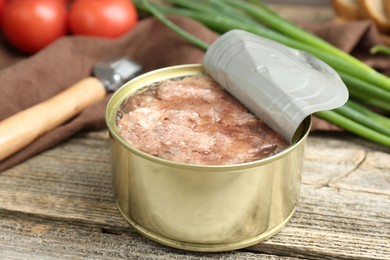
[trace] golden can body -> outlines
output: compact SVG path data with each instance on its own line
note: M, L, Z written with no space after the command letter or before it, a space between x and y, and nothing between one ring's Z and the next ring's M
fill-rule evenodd
M138 90L153 83L170 78L204 73L202 65L182 65L158 70L144 74L127 83L113 95L107 107L106 120L110 132L111 162L114 195L118 209L131 226L150 239L169 246L186 250L210 252L233 250L253 245L274 235L285 226L293 214L299 198L301 179L301 172L305 142L310 129L311 117L306 118L297 132L295 141L283 151L266 159L242 164L217 166L192 165L165 160L145 153L133 147L124 141L116 130L116 116L122 102Z

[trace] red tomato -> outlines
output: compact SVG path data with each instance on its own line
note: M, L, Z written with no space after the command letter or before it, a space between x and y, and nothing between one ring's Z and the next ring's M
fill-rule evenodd
M6 38L13 46L21 51L29 54L37 52L58 38L66 34L67 32L67 11L65 6L62 1L44 0L16 0L7 3L4 8L2 21L3 23L3 32Z
M111 38L119 37L127 32L137 24L137 13L134 6L130 0L76 0L71 6L69 12L69 23L70 31L74 34L97 36Z
M3 11L5 4L5 0L0 0L0 28L2 28L2 15L3 17L2 13L3 15Z

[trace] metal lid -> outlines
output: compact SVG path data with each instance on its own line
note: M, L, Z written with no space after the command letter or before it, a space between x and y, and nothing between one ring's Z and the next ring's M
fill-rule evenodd
M261 118L272 128L290 141L302 121L309 115L318 111L333 109L343 105L348 100L348 90L339 76L330 66L313 56L305 52L287 47L281 44L241 30L233 30L226 33L216 40L209 48L206 54L204 64L206 72L257 116Z

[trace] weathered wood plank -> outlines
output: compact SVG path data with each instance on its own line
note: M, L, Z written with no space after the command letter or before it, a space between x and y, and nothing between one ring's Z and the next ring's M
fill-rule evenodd
M56 219L20 213L0 211L0 257L5 256L9 259L29 259L82 259L86 258L97 259L186 259L208 259L212 258L227 259L297 259L288 257L280 257L270 254L263 254L239 251L224 253L212 254L204 253L186 252L161 246L143 237L129 228L120 228L112 226L75 222L71 220Z
M54 216L104 223L108 222L125 225L114 204L109 167L109 153L107 135L106 131L91 138L77 138L30 160L1 174L0 189L0 204L2 208L14 211L18 211L41 215L51 215L56 212ZM112 215L110 219L102 218L102 212Z
M386 259L390 254L388 247L390 243L390 207L389 203L390 169L390 159L389 150L346 135L339 137L320 135L313 135L309 138L304 163L303 180L301 202L290 224L281 232L270 240L247 249L224 254L222 258L237 257L237 253L260 253L290 257L304 257L318 259ZM14 221L23 223L28 218L49 220L46 228L44 223L37 226L43 229L55 230L49 235L44 232L44 236L54 236L63 225L67 225L67 232L79 243L80 236L93 236L86 230L87 235L82 235L79 230L85 228L99 232L105 229L106 233L124 234L134 236L138 247L154 247L148 251L164 249L172 254L171 258L182 256L183 252L160 246L143 238L132 230L124 221L117 211L114 204L109 171L109 159L107 133L103 131L79 136L68 141L62 145L5 172L0 175L0 211L2 215L1 226L6 226ZM7 255L14 250L24 252L22 248L29 247L31 242L20 239L25 236L18 231L14 237L8 235L8 227L0 228L0 237L3 241L1 248L7 248ZM110 252L103 244L98 249L92 244L85 244L74 250L75 257L87 247L91 246L90 250ZM41 246L36 249L38 257L56 253L60 249ZM133 236L131 241L122 235L116 235L113 243L130 246L134 241ZM60 239L51 237L52 244L61 243ZM157 258L159 253L148 253L150 257ZM15 218L19 213L22 220ZM191 254L185 256L201 257Z
M303 183L307 184L316 185L319 187L326 186L354 191L359 191L390 196L390 161L389 159L390 149L383 147L358 139L351 138L346 134L340 134L340 138L311 138L311 144L306 149L304 170L308 173L303 175ZM346 138L351 141L347 142L340 141Z
M272 253L277 249L279 256L283 250L290 256L302 256L319 259L389 259L390 254L390 250L388 246L390 242L390 210L389 205L385 205L387 197L385 196L369 195L357 192L340 192L335 189L326 187L318 189L313 189L304 185L302 200L295 215L292 219L291 223L280 233L268 241L253 247L256 251L267 253Z

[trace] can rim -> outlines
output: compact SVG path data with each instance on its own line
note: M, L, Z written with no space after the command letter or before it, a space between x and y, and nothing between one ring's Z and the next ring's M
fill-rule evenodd
M155 82L170 78L178 77L188 75L195 75L205 73L202 64L187 64L167 67L151 71L143 74L129 81L117 90L110 99L107 105L105 115L105 120L111 137L121 144L125 148L135 154L145 159L176 168L197 169L201 170L205 169L218 171L254 167L272 162L290 153L306 139L310 131L311 125L312 123L311 116L305 118L296 132L292 142L286 149L276 154L266 158L254 161L237 164L217 165L211 165L191 164L164 159L144 152L134 147L125 141L116 130L116 117L117 111L122 102L134 92L139 89ZM152 75L161 74L161 76L157 79ZM132 87L137 85L142 86L138 88ZM122 95L122 92L126 92L126 95ZM168 73L174 71L176 73Z

